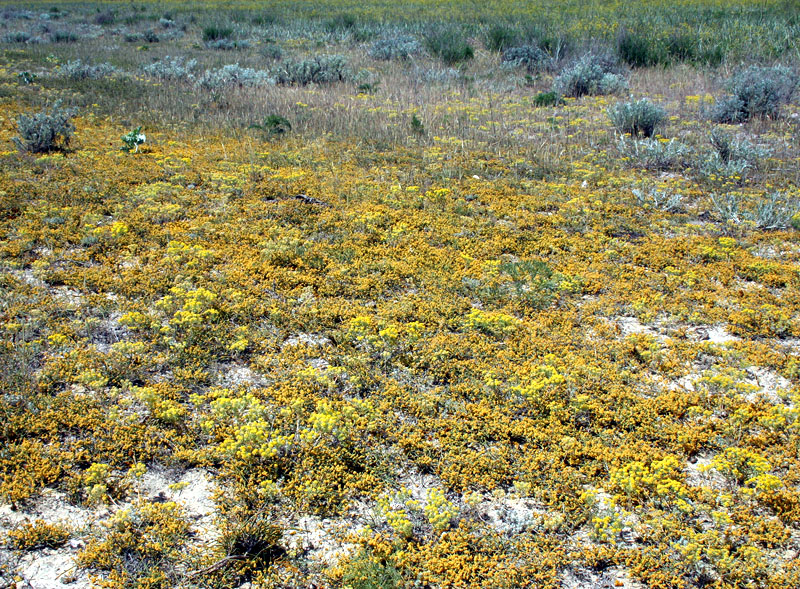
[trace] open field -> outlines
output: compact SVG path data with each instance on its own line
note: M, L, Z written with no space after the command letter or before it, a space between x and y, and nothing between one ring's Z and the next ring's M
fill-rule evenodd
M339 2L2 3L0 14L0 587L209 588L247 587L454 588L800 588L800 11L796 2L680 1L670 2Z

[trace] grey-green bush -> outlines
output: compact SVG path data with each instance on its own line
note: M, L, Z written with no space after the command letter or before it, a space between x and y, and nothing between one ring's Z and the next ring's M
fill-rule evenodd
M652 137L658 127L662 126L667 119L666 111L645 98L635 101L620 102L608 108L607 113L617 131L635 136Z
M250 42L246 40L235 40L224 38L205 42L205 46L209 49L226 50L247 49L250 48Z
M765 230L780 230L790 227L794 216L800 212L800 201L781 192L773 192L765 195L752 206L745 208L739 193L730 193L723 195L711 194L711 200L716 212L721 221L730 224L748 223L758 229Z
M383 38L374 42L370 48L369 55L374 59L384 61L388 61L402 59L407 59L411 56L420 52L421 48L420 44L414 37L405 35Z
M505 50L502 55L502 63L508 67L518 67L525 66L527 71L531 73L547 69L551 62L551 60L547 53L535 45L523 45L525 46L512 47Z
M735 179L740 184L754 171L763 166L763 161L770 156L772 152L769 148L756 145L746 139L737 138L722 129L716 128L711 131L710 139L713 149L700 154L695 163L695 167L700 177L710 180L726 180Z
M662 171L685 168L688 164L692 149L675 139L665 142L654 139L642 139L630 138L624 135L619 138L617 146L619 153L629 166Z
M610 58L592 53L588 53L568 67L555 79L553 89L563 96L578 97L589 95L611 94L622 91L627 85L623 76L615 71L615 64Z
M348 80L352 77L352 73L345 58L339 55L325 55L299 61L286 61L272 71L276 83L280 85L287 85L304 86L312 83L319 84L326 84Z
M62 65L59 71L61 75L72 80L84 80L88 79L97 80L114 74L118 72L117 68L107 63L103 63L94 65L83 63L79 59Z
M715 122L732 124L745 122L753 118L762 117L776 118L782 105L786 104L790 101L798 83L798 75L791 69L783 66L769 67L752 66L737 73L728 81L727 88L730 94L717 101L710 116Z
M721 161L726 164L732 161L743 160L752 164L770 156L772 152L769 148L756 145L746 139L742 139L738 138L721 128L717 127L712 130L709 138L712 146Z
M236 64L230 64L216 70L207 70L197 81L198 86L206 90L218 90L227 87L252 87L270 84L273 80L269 73L261 70L255 70L251 68L244 68Z
M70 109L64 109L57 102L49 112L45 111L32 115L19 115L17 122L19 136L13 139L16 146L22 151L34 153L42 153L64 148L68 145L75 131L75 126L70 120L74 115L74 111Z
M182 57L174 57L166 56L165 58L148 65L143 66L142 70L146 75L163 80L171 80L192 79L194 71L197 65L197 61L193 59L188 61Z
M683 196L681 193L651 188L647 190L639 189L633 189L632 191L640 205L647 207L652 207L667 212L674 212L680 209Z

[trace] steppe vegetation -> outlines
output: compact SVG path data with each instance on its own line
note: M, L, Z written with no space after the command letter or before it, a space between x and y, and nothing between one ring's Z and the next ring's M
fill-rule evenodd
M785 588L800 587L800 17L796 2L727 0L599 2L330 1L197 3L30 2L0 8L0 587L188 587Z

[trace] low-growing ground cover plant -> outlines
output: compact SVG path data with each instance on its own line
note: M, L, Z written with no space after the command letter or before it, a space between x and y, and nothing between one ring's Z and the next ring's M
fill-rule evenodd
M0 293L0 581L51 587L56 578L96 587L591 587L800 587L800 464L797 457L800 392L800 221L796 94L787 94L778 111L729 124L708 117L730 76L753 65L797 70L792 14L781 4L766 3L755 12L737 0L687 5L644 2L596 5L591 17L578 2L474 4L449 1L408 5L274 2L270 7L140 3L112 8L77 4L2 9L6 32L30 31L28 41L8 41L0 78ZM620 27L639 32L635 12L653 20L659 63L626 64L616 51ZM450 65L426 44L427 35L446 28L473 56ZM71 78L62 69L74 62L114 65L115 75ZM44 28L75 31L80 43L54 43ZM721 67L696 55L724 44ZM233 54L205 44L247 39ZM52 131L48 148L38 138L36 121Z

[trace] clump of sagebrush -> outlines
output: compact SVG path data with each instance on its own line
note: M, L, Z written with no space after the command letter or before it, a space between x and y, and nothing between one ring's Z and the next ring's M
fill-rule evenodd
M683 195L677 192L672 192L665 190L659 190L654 188L646 189L633 189L632 192L641 206L653 207L666 212L673 212L679 210Z
M246 40L235 40L224 38L206 42L205 45L207 49L225 50L248 49L250 46L250 42Z
M276 61L280 60L283 56L283 51L280 46L272 42L267 42L258 48L258 53L262 56L266 58L271 60Z
M287 60L272 71L275 82L280 85L297 86L304 86L312 83L317 84L327 84L349 80L353 76L345 57L338 55L324 55L298 61Z
M4 43L17 43L22 44L27 43L38 42L36 37L32 36L30 33L23 31L14 31L5 34L2 39Z
M75 131L75 127L71 120L74 115L74 110L61 107L60 103L56 103L49 112L45 110L33 115L19 115L17 122L19 137L12 138L19 150L34 153L45 153L67 147Z
M191 80L193 77L193 73L197 65L196 59L187 60L183 57L174 57L166 56L165 58L148 65L143 66L142 70L146 75L163 80Z
M472 47L468 42L462 29L454 26L439 26L429 28L425 35L425 43L428 50L432 55L439 58L447 65L454 65L474 58L474 51Z
M674 139L667 141L661 141L657 139L637 139L623 135L619 138L617 149L624 160L631 166L663 171L673 169L681 169L687 165L692 151L688 146Z
M780 108L791 100L798 84L798 75L791 69L783 66L767 67L752 66L738 72L726 83L729 95L717 101L711 113L712 121L723 123L742 123L754 118L762 117L775 118L779 115Z
M594 95L611 94L622 91L627 86L624 77L618 73L614 60L606 56L593 53L587 53L562 72L554 81L553 89L561 95L579 98L586 95Z
M10 547L17 550L24 550L28 551L37 550L43 548L56 548L65 544L70 536L70 531L64 526L60 524L50 524L40 519L38 519L33 522L26 521L16 528L8 532L8 542Z
M794 225L794 221L800 210L800 200L790 197L787 193L781 192L773 192L766 195L756 203L751 215L756 227L765 230L777 230L784 229Z
M421 45L414 37L406 35L401 35L394 37L387 37L375 41L370 48L369 55L374 59L384 61L388 61L402 59L407 59L421 51Z
M60 74L65 77L74 80L100 79L117 73L117 68L107 63L103 63L94 65L82 63L80 59L68 62L60 67Z
M262 86L275 82L268 72L241 67L237 64L230 64L216 70L208 70L198 79L197 84L200 88L207 90L218 90L223 88L236 86L243 87L249 87Z
M446 84L461 79L463 75L456 69L452 68L430 67L431 68L415 66L410 75L419 83L433 83Z
M732 161L739 160L743 160L753 163L765 158L771 155L771 149L756 145L746 139L739 139L721 127L715 127L711 132L709 138L712 146L721 161L726 164Z
M547 69L551 63L551 59L547 53L535 45L522 45L524 46L511 47L503 51L501 60L504 66L511 67L519 67L524 66L531 73Z
M710 135L710 141L714 151L707 151L700 156L695 163L696 170L702 177L719 180L734 179L741 183L749 173L762 167L765 159L773 152L768 148L756 145L748 140L735 137L728 132L721 128L714 128Z
M711 194L712 203L718 216L724 223L737 225L745 223L762 230L782 230L794 225L794 220L800 211L800 200L790 197L787 193L776 191L764 195L749 207L745 207L741 195L733 192L722 195Z
M617 131L635 136L642 136L649 138L653 136L657 128L663 125L667 118L666 110L654 104L647 97L639 100L620 102L608 108L607 113Z

